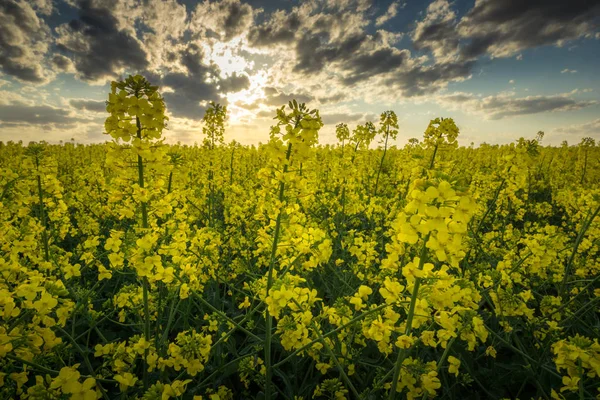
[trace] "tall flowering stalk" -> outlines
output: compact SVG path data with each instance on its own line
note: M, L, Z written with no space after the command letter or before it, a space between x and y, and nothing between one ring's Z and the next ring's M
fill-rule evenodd
M383 136L382 140L384 144L383 154L382 155L377 173L375 184L373 192L373 196L377 196L379 181L385 158L388 148L388 143L389 139L395 140L397 136L398 132L398 120L395 112L391 111L386 111L380 115L380 126L379 131Z
M583 137L578 147L580 152L583 153L583 163L582 172L580 180L580 184L584 183L587 170L588 166L588 154L591 148L594 148L595 144L595 140L590 137Z
M350 137L350 131L346 123L339 123L336 127L336 137L340 143L340 146L342 150L341 156L343 160L344 154L345 143Z
M466 255L461 246L470 219L476 209L476 205L467 193L460 194L455 187L445 180L435 179L432 171L439 148L456 146L456 139L459 130L451 119L436 119L431 121L424 135L425 146L434 147L430 161L427 179L418 179L413 182L413 188L409 195L410 199L392 226L392 235L396 239L388 248L390 252L381 266L385 269L394 270L400 254L404 255L408 247L419 245L418 255L413 261L402 267L402 273L407 280L407 286L412 288L403 335L399 337L396 346L400 348L393 370L389 399L394 400L400 380L405 387L405 379L401 379L402 369L406 362L411 363L411 359L407 359L414 340L412 335L421 286L426 279L433 277L434 264L428 261L447 264L452 268L458 268L460 260ZM422 377L422 388L413 387L409 390L427 394L434 394L436 389L440 387L437 371L431 369L428 374ZM458 331L458 323L446 324L448 330ZM446 351L440 362L449 355ZM450 337L456 337L457 333L451 333ZM427 314L423 309L418 314Z
M342 126L338 126L336 133L338 139L342 140L342 144L347 139L350 144L353 148L351 159L349 165L343 158L343 167L348 170L355 172L355 163L357 154L359 149L367 150L370 144L377 134L376 126L371 122L366 122L365 124L359 125L353 130L351 134L346 132L347 127ZM342 190L340 198L343 220L346 219L345 215L347 192L347 183L349 174L344 174L342 184Z
M158 92L158 87L151 85L142 75L130 76L125 81L112 82L108 101L107 110L110 114L105 123L106 133L112 136L116 141L131 142L133 151L137 156L137 189L136 197L141 207L141 232L147 233L150 228L148 218L148 203L149 195L145 187L144 166L144 159L156 160L158 156L151 150L155 140L160 139L166 121L164 101ZM146 345L150 343L150 315L148 295L149 288L147 267L137 269L138 277L142 278L143 290L144 322L144 337ZM145 364L143 373L144 389L148 388L148 361L149 347L145 345L144 354L144 360ZM139 246L150 251L152 247L152 241L148 240L149 234L137 240Z
M227 108L214 102L210 102L203 118L203 134L205 135L204 142L204 146L209 149L209 161L208 182L209 188L208 211L208 225L213 228L214 224L216 202L216 198L214 176L215 151L217 144L224 144L224 138L225 124L227 117Z
M457 139L459 132L459 130L452 118L435 118L437 119L431 120L424 134L424 138L423 143L426 148L433 150L429 165L429 169L433 169L435 164L436 157L439 151L443 149L454 149L458 146Z
M278 111L269 144L253 147L223 148L215 139L214 167L235 164L235 177L216 168L213 182L218 201L211 228L208 222L210 144L201 148L184 145L165 146L155 130L165 120L153 116L164 105L152 102L152 87L146 95L142 77L115 83L109 101L108 130L116 140L96 145L0 144L0 398L56 399L141 398L148 400L207 398L252 398L267 390L267 397L352 399L397 398L595 398L599 385L600 347L595 329L600 298L600 148L590 141L590 146L541 146L541 136L506 145L455 147L457 130L449 120L431 120L423 146L415 139L404 149L388 147L375 198L372 202L377 164L381 165L383 141L378 152L366 148L378 131L372 123L357 127L351 134L341 125L338 134L346 150L315 146L320 123L319 115L294 102ZM498 367L506 372L506 379L497 380ZM231 182L223 193L219 183Z
M309 110L304 103L298 104L295 100L289 104L290 112L285 113L285 106L277 110L277 125L271 128L271 139L269 143L269 149L272 161L274 161L273 172L278 183L275 212L277 213L275 220L274 232L269 260L265 296L269 299L271 295L271 288L273 284L274 269L277 258L277 249L280 238L283 220L287 203L286 198L286 185L293 184L294 179L290 174L290 167L293 163L299 165L310 156L310 149L318 140L318 131L323 124L317 110ZM266 326L266 335L264 352L265 356L266 376L265 399L272 399L272 382L273 370L272 366L273 308L269 307L265 310Z

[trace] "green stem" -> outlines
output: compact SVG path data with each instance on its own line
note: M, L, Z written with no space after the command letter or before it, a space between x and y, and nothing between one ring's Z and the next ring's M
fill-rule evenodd
M87 355L70 334L60 327L57 329L62 332L65 337L67 337L72 344L82 357L91 377L96 378L94 369L91 364ZM98 382L98 387L102 393L104 398L108 400L108 397L101 385Z
M412 326L418 293L422 279L417 277L415 281L407 318L406 325L405 335L410 335L412 331ZM396 389L402 364L408 352L408 349L400 349L394 368L394 371L389 396L389 400L394 400L396 393ZM422 270L424 264L427 251L426 245L429 238L429 233L425 238L422 246L418 268L418 270Z
M486 329L496 338L513 351L519 354L525 359L531 363L536 364L536 360L531 357L526 353L519 349L514 346L494 331L486 326ZM552 369L545 365L541 365L541 367L551 374L557 378L561 379L562 377Z
M506 181L506 178L504 178L499 185L496 190L494 194L493 200L487 208L485 213L479 222L476 229L474 233L475 236L477 236L483 224L483 223L492 210L492 208L496 206L495 205L498 199L500 193Z
M260 352L257 350L247 354L239 357L231 361L217 369L201 382L196 387L200 388L206 384L212 381L213 381L213 377L219 374L222 370L227 368L232 365L245 358L250 357Z
M232 319L228 317L225 313L219 310L202 298L199 294L192 290L191 292L200 302L206 306L233 325L240 330L259 342L263 340L243 327L238 323Z
M150 343L150 317L148 295L148 281L146 277L143 278L143 292L144 314L144 336L146 343ZM138 183L140 188L144 189L144 170L142 157L138 153ZM147 358L150 350L145 348L144 357L143 382L145 391L148 387L148 375L147 368L148 370ZM142 227L144 231L148 229L148 216L147 205L146 201L141 203L142 217ZM141 140L142 138L142 130L140 121L138 116L136 116L137 137Z
M209 205L208 226L213 227L214 200L214 191L213 178L213 174L212 147L211 149L210 157L211 159L209 165L208 181L209 189Z
M585 221L584 222L580 231L577 237L574 245L573 250L569 258L565 267L565 270L560 292L560 297L564 297L567 281L570 274L572 264L577 253L578 248L583 239L584 235L591 225L596 216L600 213L600 204L593 213L590 218Z
M168 181L167 193L169 194L171 193L172 185L173 171L170 171Z
M435 158L438 150L439 145L436 141L436 143L432 157L430 161L429 169L433 169L434 165Z
M230 186L232 185L233 181L234 170L233 167L234 161L235 147L233 147L231 156L230 165L230 183L229 181Z
M487 208L486 211L482 217L473 233L473 237L477 240L477 243L479 243L479 233L482 227L485 220L495 206L501 191L506 181L506 178L504 178L499 185L496 190L492 201ZM472 248L469 248L468 252L461 262L462 266L461 270L464 274L465 267L468 263ZM511 166L507 171L510 171Z
M453 337L448 343L445 350L437 364L437 365L436 369L439 370L445 361L449 354L451 346L455 341L457 337Z
M18 179L19 178L16 178L6 183L3 190L2 194L0 196L0 201L2 201L6 195L7 195L9 190L14 184Z
M584 159L584 165L582 175L580 181L581 186L584 183L587 167L588 152L586 148Z
M319 340L323 345L325 349L329 355L333 360L342 378L357 399L360 399L360 395L345 372L343 367L327 343L325 339L318 329L315 325L311 319L310 324L311 326L319 338ZM293 301L299 309L302 309L301 305L294 299L292 299Z
M566 322L567 322L574 318L578 321L583 325L587 327L589 327L589 325L583 322L577 315L582 314L592 308L596 306L593 304L600 300L600 298L596 297L590 301L586 303L582 306L578 307L577 311L573 312L568 316L560 321L559 325L565 326Z
M451 348L457 337L453 337L448 343L445 350L444 351L436 366L436 371L439 371L449 354ZM423 395L423 400L427 400L428 398L428 392L425 392L424 397Z
M138 183L140 188L144 188L144 174L143 161L142 157L138 153L138 159L137 157L138 165ZM148 218L147 205L146 201L141 203L142 213L142 226L145 230L148 228ZM141 126L139 118L136 115L137 136L140 140L142 139L141 130Z
M48 234L47 230L48 230L46 217L43 198L43 193L41 179L41 175L39 169L39 159L36 154L36 160L37 182L38 194L40 209L40 214L42 221L43 229L42 234L42 238L44 249L44 257L46 262L48 262L50 258L49 253Z
M163 332L161 341L159 346L157 346L157 350L161 351L161 356L166 356L166 345L168 337L169 332L174 318L175 310L178 309L180 302L181 304L181 299L178 297L174 297L171 303L171 307L169 313L167 324ZM177 301L177 304L174 303ZM165 350L163 353L163 349Z
M384 150L380 163L378 171L376 178L375 186L373 194L373 196L376 196L377 194L378 187L380 176L382 169L387 150L388 141L389 137L389 126L386 131L386 135L385 139Z
M539 321L544 322L552 318L555 314L559 313L565 309L577 299L581 295L586 293L586 290L593 285L600 279L600 274L592 280L584 287L580 289L578 294L570 298L568 302L562 304L560 307L553 311L544 318ZM565 320L561 320L561 324L563 324Z
M34 362L26 360L16 356L8 354L5 358L15 361L28 365L42 372L53 375L59 375L60 371L55 370L45 367ZM97 378L91 375L83 375L82 373L81 377L86 378L90 377L95 379L96 381L106 383L113 384L117 382L112 380Z
M265 347L264 351L265 357L266 376L265 387L265 400L271 400L272 396L272 360L271 356L273 317L269 314L268 307L265 309L266 325ZM276 222L267 280L266 296L268 297L273 281L273 271L276 258L276 253L281 227L282 211L279 211ZM291 141L288 145L286 153L286 161L283 170L283 174L284 180L288 169L292 146ZM279 202L284 202L285 183L282 179L279 186Z
M144 277L143 284L143 292L144 314L144 337L147 344L149 344L150 340L150 317L148 295L148 281L146 277ZM146 347L144 354L144 360L145 364L143 376L144 384L144 390L146 390L148 385L147 366L147 358L150 350Z
M579 398L580 400L584 400L585 396L583 381L584 381L584 375L581 358L578 358L578 370L580 378L579 383L578 381L579 393Z
M382 304L382 305L367 311L360 315L354 318L347 323L323 335L322 335L324 339L338 332L363 319L367 316L373 313L389 306L389 304ZM316 343L320 341L320 338L314 340L298 349L291 354L283 360L274 365L273 364L273 368L277 368L290 360L298 354L311 347Z
M97 321L93 321L89 328L85 331L76 337L75 336L75 340L78 340L87 335L93 330L102 322L105 320L109 319L110 317L114 312L114 310L113 310L98 320Z

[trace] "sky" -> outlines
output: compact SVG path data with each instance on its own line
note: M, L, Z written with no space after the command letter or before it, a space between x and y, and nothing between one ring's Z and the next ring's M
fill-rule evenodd
M320 144L335 143L335 124L346 123L352 128L367 121L378 122L380 113L390 109L398 115L400 130L395 145L402 146L411 138L420 138L431 118L452 117L460 129L459 141L462 145L511 143L520 137L533 138L539 130L545 132L543 144L577 143L584 137L600 138L600 0L411 0L203 1L181 0L0 0L0 140L94 143L111 139L103 131L110 81L139 73L161 88L170 119L165 135L167 142L202 143L202 118L210 100L227 106L229 117L224 140L249 144L266 143L276 110L293 98L319 110L325 124L320 133Z

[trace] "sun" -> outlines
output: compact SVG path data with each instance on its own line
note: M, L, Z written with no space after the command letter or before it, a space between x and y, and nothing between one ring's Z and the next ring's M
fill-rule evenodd
M267 86L268 74L266 70L261 70L249 77L250 81L250 85L247 89L234 93L228 93L226 96L229 105L229 113L230 121L236 122L244 118L249 118L255 115L255 110L249 109L257 102L264 98L264 88Z
M237 38L227 42L216 42L211 45L203 44L202 46L210 61L219 67L222 77L230 76L235 73L240 74L252 69L254 66L254 62L245 58L239 54L244 45L241 38Z
M221 78L226 79L234 75L244 75L248 76L250 84L248 88L234 93L227 93L225 96L228 106L228 113L230 122L234 123L239 122L241 119L253 117L254 113L248 109L251 105L264 98L264 88L267 84L268 78L267 70L254 70L255 62L244 57L240 53L246 46L242 38L237 38L227 42L216 42L209 46L208 44L203 45L204 50L211 62L219 67Z

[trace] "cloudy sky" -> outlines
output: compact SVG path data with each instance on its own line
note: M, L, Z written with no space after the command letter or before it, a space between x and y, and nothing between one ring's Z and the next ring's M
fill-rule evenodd
M380 112L393 109L399 116L400 128L397 144L402 145L411 137L421 137L430 118L453 117L461 129L460 143L507 143L521 136L533 137L539 129L546 132L545 143L558 144L564 140L573 145L586 135L600 140L600 0L405 0L213 1L171 0L0 0L0 140L45 140L51 142L74 140L83 143L104 141L103 124L110 80L139 72L161 87L171 119L166 134L170 142L202 142L200 121L209 100L227 104L230 115L226 138L246 144L266 142L275 108L294 98L320 110L325 123L320 143L335 143L335 124L346 121L351 127L369 120L376 121Z

